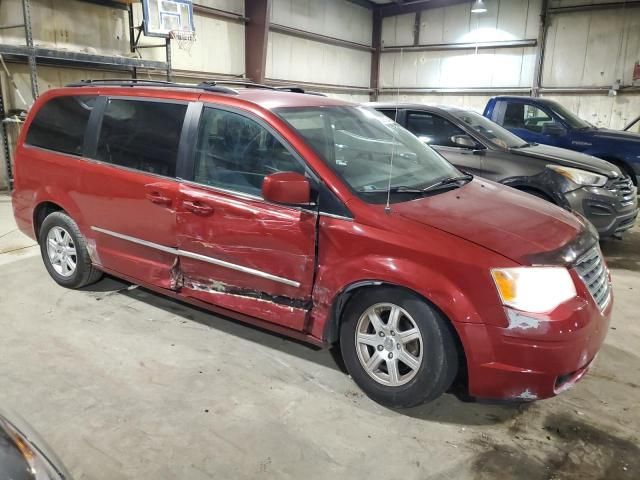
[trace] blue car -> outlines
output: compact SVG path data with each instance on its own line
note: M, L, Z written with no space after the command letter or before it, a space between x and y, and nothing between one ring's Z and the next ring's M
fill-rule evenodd
M553 100L540 98L511 96L498 96L490 99L484 111L484 116L499 124L530 143L539 143L573 150L604 159L618 166L633 182L637 186L640 180L640 134L629 130L621 131L595 127Z

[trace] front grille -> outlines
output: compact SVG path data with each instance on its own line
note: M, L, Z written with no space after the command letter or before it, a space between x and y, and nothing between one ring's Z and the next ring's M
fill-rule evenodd
M576 262L575 269L591 294L601 311L605 308L609 301L611 296L611 285L608 278L608 270L597 245L591 249Z
M629 205L633 203L636 192L632 181L629 176L625 176L620 178L612 180L607 184L606 188L617 196L620 200L623 206Z

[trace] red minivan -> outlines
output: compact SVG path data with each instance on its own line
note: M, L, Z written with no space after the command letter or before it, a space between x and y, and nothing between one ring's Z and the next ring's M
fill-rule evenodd
M463 173L389 118L368 108L292 89L287 91L256 85L234 89L218 84L184 85L145 81L90 81L46 92L35 103L22 130L16 150L13 208L20 229L39 242L45 266L57 284L76 289L97 281L104 272L221 314L319 345L340 344L344 361L355 382L374 400L390 407L408 407L436 398L448 389L456 377L466 379L471 396L493 399L533 400L549 397L573 385L588 369L604 340L613 304L610 277L593 230L588 222L532 196Z

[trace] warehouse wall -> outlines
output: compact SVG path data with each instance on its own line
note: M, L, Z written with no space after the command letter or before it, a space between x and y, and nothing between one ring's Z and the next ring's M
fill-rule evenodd
M457 89L470 88L531 87L535 62L535 47L526 48L449 50L410 52L388 52L381 55L380 87L384 89L393 88ZM419 36L419 45L434 45L535 39L538 34L539 13L542 0L487 0L488 13L479 15L470 13L471 2L422 11L420 15ZM382 32L383 47L413 46L415 14L397 16L383 19Z
M311 39L305 39L284 33L271 31L269 35L266 74L267 78L277 80L287 80L368 89L370 79L371 51L329 44ZM326 0L321 2L313 0L273 0L271 18L272 24L279 25L359 44L370 46L372 38L372 12L368 9L343 0ZM360 93L355 92L338 95L355 101L367 101L369 97L367 91Z
M640 59L640 8L601 9L551 14L546 40L542 82L543 96L554 98L597 126L621 129L640 112L640 95L636 92L620 92L615 96L608 96L608 89L619 79L621 87L632 87L633 64ZM510 49L395 53L382 53L380 80L384 92L380 100L398 99L402 101L456 105L482 111L490 96L507 91L528 95L533 84L536 56L535 47ZM538 37L541 0L494 0L485 2L489 11L485 14L470 14L470 2L450 7L428 10L421 13L420 44L428 44L533 39ZM383 40L386 47L411 44L415 18L412 14L383 19ZM616 0L550 0L551 8L612 2ZM418 88L435 90L427 93L402 92L399 97L393 88ZM586 88L598 87L600 91L580 91ZM441 91L436 89L453 89L459 93ZM552 90L563 88L563 93Z
M271 31L269 35L267 77L293 83L298 82L322 83L338 86L325 93L348 100L367 101L372 52L314 41ZM97 54L133 56L130 52L127 11L70 0L32 0L32 20L34 43L40 46ZM245 28L243 22L197 11L194 15L197 37L190 53L181 50L174 41L171 47L176 80L190 81L223 75L243 77L245 69ZM272 23L365 45L371 45L372 14L370 10L342 0L313 1L309 0L272 0ZM127 72L39 66L37 70L40 92L85 78L108 78L128 76ZM23 22L21 0L3 0L0 4L0 25L19 24ZM7 63L28 105L32 102L28 67L22 63ZM244 0L195 0L195 4L244 15ZM7 110L26 108L10 86L4 73L0 72ZM22 29L0 30L0 43L25 45L24 33ZM166 52L161 49L140 49L142 58L164 61ZM137 3L134 12L135 23L140 25L142 17L141 5ZM162 43L163 39L141 37L141 45ZM163 78L162 74L140 72L139 77ZM0 159L0 188L6 185ZM18 126L9 125L13 144ZM344 86L361 88L342 91Z
M31 14L34 45L96 54L134 56L130 52L127 11L70 0L32 0ZM172 46L173 64L178 77L200 76L222 74L243 76L244 72L244 23L197 12L194 16L198 36L190 55L179 49L175 42ZM127 72L117 72L102 70L85 70L74 68L50 67L38 66L39 92L85 78L108 78L128 76ZM0 5L0 25L10 25L23 23L21 0L3 0ZM30 105L32 101L28 69L25 64L8 63L8 67L14 76L20 91ZM197 0L202 5L240 14L244 14L244 2L240 0ZM8 84L5 74L1 73L6 110L26 107ZM24 29L0 30L0 43L25 45ZM164 60L165 49L141 49L142 58ZM17 125L8 125L12 145L18 130ZM138 3L135 13L136 24L140 24L142 16L141 7ZM142 44L160 43L162 39L142 38ZM4 168L0 168L0 188L6 185Z

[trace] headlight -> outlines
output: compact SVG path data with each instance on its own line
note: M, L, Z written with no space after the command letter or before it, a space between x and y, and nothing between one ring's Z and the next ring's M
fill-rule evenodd
M604 186L607 182L607 177L602 175L578 169L555 165L547 165L548 168L558 173L578 185L599 187Z
M551 311L562 303L576 296L575 285L567 269L563 267L519 267L517 268L491 269L491 274L503 304L519 310L534 313L543 313Z
M18 480L71 480L71 477L41 438L21 419L13 414L10 421L4 413L0 411L0 478L10 478Z

